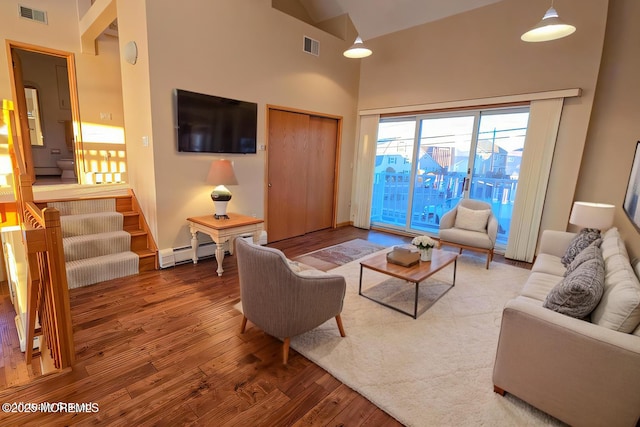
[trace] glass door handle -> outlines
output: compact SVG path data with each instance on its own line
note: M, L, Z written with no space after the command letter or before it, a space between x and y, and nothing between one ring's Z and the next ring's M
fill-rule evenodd
M469 187L468 183L469 181L467 177L463 178L463 191L468 191Z
M471 170L469 167L467 171L467 176L465 177L464 184L464 191L469 191L469 186L471 178Z

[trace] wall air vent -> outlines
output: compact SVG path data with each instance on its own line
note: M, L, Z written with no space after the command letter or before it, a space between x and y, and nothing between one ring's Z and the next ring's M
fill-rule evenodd
M319 42L304 35L303 40L303 50L306 52L311 54L315 56L319 56Z
M26 6L18 5L19 12L19 16L23 18L42 23L47 24L47 14L46 12L27 7Z

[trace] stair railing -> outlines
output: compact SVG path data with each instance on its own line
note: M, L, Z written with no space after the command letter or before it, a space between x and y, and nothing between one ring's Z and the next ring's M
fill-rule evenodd
M14 111L10 111L9 153L12 159L14 183L14 193L16 198L18 214L28 266L27 283L26 348L26 363L31 364L33 356L33 343L36 336L41 336L40 349L41 354L45 348L49 349L55 368L62 369L69 367L73 364L75 357L68 288L66 273L59 211L54 208L40 209L34 202L31 176L26 173L26 168L16 139Z

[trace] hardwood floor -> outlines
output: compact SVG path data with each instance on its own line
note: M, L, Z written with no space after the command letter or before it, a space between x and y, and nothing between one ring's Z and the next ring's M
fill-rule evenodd
M110 281L70 291L77 360L73 370L37 378L38 373L25 366L14 329L9 331L14 316L8 296L4 291L0 308L0 331L2 338L2 352L0 372L0 403L23 402L35 403L48 402L96 403L99 411L91 413L0 413L0 425L132 425L326 426L399 426L397 421L292 349L287 366L281 364L281 342L249 324L246 334L240 334L241 314L232 307L240 300L235 256L224 257L224 274L219 278L215 273L218 264L212 259ZM374 231L343 227L270 244L281 250L290 258L356 238L366 239L387 246L410 242L410 238ZM497 256L494 262L505 262L504 258Z
M13 318L9 314L0 317L3 345L3 376L5 389L0 392L0 403L23 402L50 402L97 403L98 413L0 413L0 425L216 425L269 426L308 425L393 426L401 425L377 407L292 349L287 366L281 364L281 342L249 324L246 334L240 334L241 314L232 307L240 300L235 256L224 258L224 276L215 275L216 261L212 259L110 281L70 291L77 360L72 370L34 379L22 385L10 385L26 381L38 373L29 373L15 340L5 327ZM291 257L356 238L362 238L386 245L406 242L408 238L348 227L328 230L272 244ZM7 295L3 300L2 314L12 312Z

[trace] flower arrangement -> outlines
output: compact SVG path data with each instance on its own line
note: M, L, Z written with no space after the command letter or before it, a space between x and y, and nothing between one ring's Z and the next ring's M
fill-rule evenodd
M435 247L436 245L436 241L430 237L425 235L421 235L423 236L417 236L413 239L411 243L416 246L421 250L429 249Z

